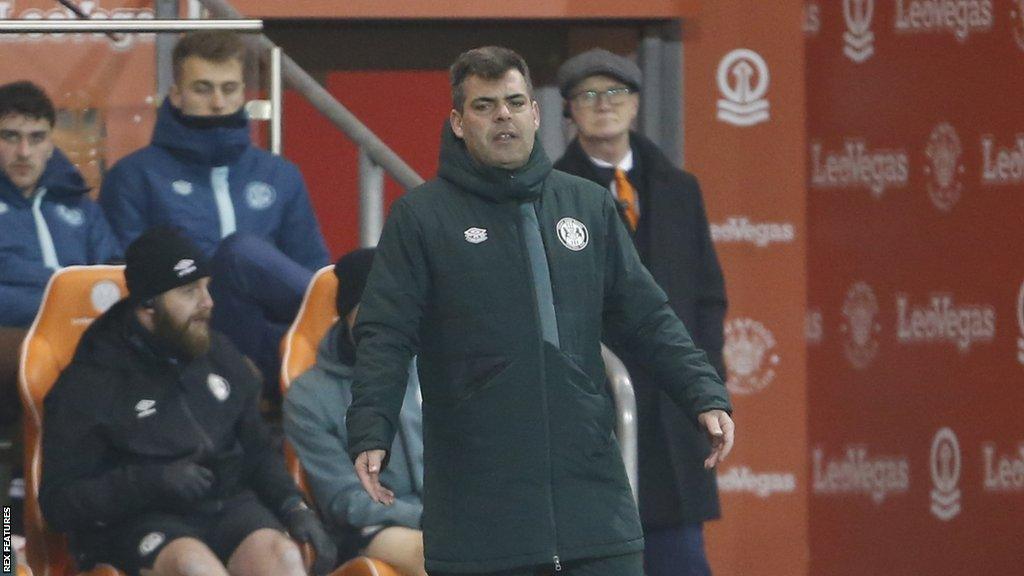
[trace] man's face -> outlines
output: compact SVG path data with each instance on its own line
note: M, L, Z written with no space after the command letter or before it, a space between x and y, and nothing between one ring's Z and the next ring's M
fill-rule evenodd
M580 138L587 140L604 140L620 137L627 134L638 112L639 106L639 94L630 90L626 94L623 89L629 90L626 84L614 78L596 74L587 78L575 86L569 97L571 116L577 127Z
M53 153L52 126L48 120L40 118L34 118L19 114L9 114L0 119L0 168L27 198L33 193L49 159Z
M197 56L190 56L181 62L180 76L171 87L169 95L172 104L186 115L195 116L214 116L234 114L244 105L244 89L243 64L234 58L221 62L205 60Z
M452 110L449 122L455 134L464 140L470 155L482 165L511 169L519 168L526 164L534 146L536 132L539 126L539 112L536 102L532 100L525 79L518 70L513 69L497 80L488 80L475 76L468 76L463 83L465 100L462 111Z
M154 300L154 334L163 342L170 346L178 352L194 358L204 355L209 349L210 338L209 325L213 303L208 290L209 278L207 277L167 291Z

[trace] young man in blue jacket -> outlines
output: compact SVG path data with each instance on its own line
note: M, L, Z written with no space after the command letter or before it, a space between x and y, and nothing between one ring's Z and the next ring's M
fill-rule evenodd
M342 560L359 553L383 560L407 576L425 576L421 520L422 516L423 470L422 412L419 400L419 384L414 370L410 375L387 470L382 473L382 481L395 493L395 502L390 507L375 501L363 489L347 452L348 437L344 413L352 402L352 382L355 359L355 345L352 333L364 287L375 254L375 249L359 249L340 258L334 269L339 281L336 304L339 319L320 343L316 365L297 379L288 390L283 407L285 433L299 456L318 509L338 541Z
M0 237L0 437L6 440L16 429L20 404L16 390L17 369L20 344L39 307L46 284L54 271L68 265L103 263L120 257L120 248L98 206L87 196L88 188L78 171L54 144L52 135L56 113L52 102L42 89L26 80L0 85ZM16 465L19 457L6 441L0 453L0 463ZM6 501L6 481L0 481L0 501Z
M267 380L266 391L277 392L278 342L295 314L313 272L330 260L300 172L293 163L253 146L244 101L245 46L234 33L206 31L184 35L173 50L174 83L159 112L151 144L119 161L104 178L99 200L118 238L125 246L147 229L159 223L181 227L213 261L212 295L218 304L212 323L258 364Z

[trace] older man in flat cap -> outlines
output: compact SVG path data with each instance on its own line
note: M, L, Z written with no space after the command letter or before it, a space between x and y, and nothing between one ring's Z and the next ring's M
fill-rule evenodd
M566 112L579 132L554 168L583 177L609 188L618 201L619 215L630 231L642 261L669 296L669 303L724 380L723 323L727 305L723 277L710 235L701 192L695 176L676 167L654 143L631 129L638 112L642 77L640 69L631 60L602 49L592 49L568 60L558 70L558 81ZM720 517L715 473L702 465L710 446L695 424L661 391L652 372L626 358L626 363L636 388L639 420L639 502L646 543L645 566L648 576L711 574L704 552L702 522Z

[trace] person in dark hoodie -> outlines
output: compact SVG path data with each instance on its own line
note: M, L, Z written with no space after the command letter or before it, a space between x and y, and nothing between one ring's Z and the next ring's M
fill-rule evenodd
M723 359L723 324L727 307L724 279L711 238L700 188L694 176L676 167L652 141L630 129L638 113L642 76L639 67L628 59L602 49L593 49L571 58L560 67L557 76L566 112L577 129L577 135L554 168L586 178L610 189L618 201L619 215L630 232L642 261L669 296L669 302L722 378L726 375ZM626 362L637 396L638 426L639 503L645 534L645 566L649 576L708 576L711 572L704 550L703 523L721 516L715 472L701 466L709 447L703 434L659 387L653 374L641 364Z
M63 266L103 263L120 258L121 250L101 210L87 195L88 189L80 173L55 145L52 137L56 111L51 100L40 87L27 80L0 85L0 241L0 444L0 468L17 468L21 460L15 443L20 407L16 386L20 344L39 307L47 283L53 272ZM6 503L8 482L0 480L0 502ZM0 478L7 478L10 470L0 470Z
M339 282L336 303L339 319L320 342L316 365L295 380L287 392L283 407L284 429L302 464L317 507L328 526L334 530L342 561L358 553L383 560L407 576L425 576L421 526L423 481L422 411L420 407L418 378L411 370L388 466L381 479L395 495L395 503L389 506L376 502L363 490L347 452L346 410L352 401L351 384L356 350L352 331L375 250L364 248L349 253L339 259L334 269Z
M174 82L159 112L150 145L123 158L105 175L99 200L120 242L125 246L154 224L178 225L213 259L212 294L218 305L212 322L262 369L267 394L277 394L278 344L299 307L304 292L315 270L329 263L329 257L300 172L293 163L253 146L244 101L245 45L232 32L205 31L182 35L172 54Z
M394 493L380 483L381 467L386 466L405 393L409 359L415 354L423 395L424 443L424 541L427 572L433 576L455 574L641 576L643 539L638 513L614 433L614 408L606 386L601 344L648 367L675 402L714 438L704 465L714 467L732 448L734 428L723 383L670 307L666 296L642 265L609 191L592 182L554 170L536 137L540 117L525 61L507 48L485 47L463 53L451 67L453 109L443 133L438 176L395 202L384 228L355 327L357 352L352 404L348 411L349 452L365 489L379 502L395 502Z
M317 553L316 574L326 574L334 565L335 547L292 481L258 411L259 384L255 373L228 340L208 327L213 302L208 292L209 268L201 249L173 228L155 227L135 240L127 249L125 274L129 296L111 307L86 330L71 361L44 400L43 465L39 502L46 522L55 530L66 533L79 569L106 562L133 575L143 572L160 576L227 575L305 575L299 548L285 535L285 528L297 540L312 543Z

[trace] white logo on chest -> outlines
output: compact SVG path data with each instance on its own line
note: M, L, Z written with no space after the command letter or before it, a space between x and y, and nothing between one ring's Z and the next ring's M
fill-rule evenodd
M567 248L574 251L579 251L584 249L589 243L589 235L588 230L582 222L570 217L560 219L556 226L557 235L562 244Z
M226 401L230 394L230 385L224 378L216 374L211 373L208 377L207 383L211 392L217 400L222 402Z
M145 557L151 553L164 542L165 538L164 534L160 532L152 532L143 537L139 544L138 551L140 556Z
M78 227L84 223L84 214L82 210L78 208L73 208L60 204L58 204L55 209L57 215L69 225L71 226Z
M470 243L475 244L481 243L487 240L488 238L487 230L482 228L472 227L464 231L465 240Z
M173 191L177 194L182 196L186 196L190 195L193 191L193 186L190 182L183 180L175 180L171 185Z
M156 413L156 407L155 409L156 401L149 399L142 399L134 406L137 413L137 418L144 418Z
M273 204L276 198L276 190L271 186L263 182L256 181L247 185L245 192L245 198L249 207L254 210L262 210L267 208Z
M0 202L0 215L7 213L9 210L9 208L7 204L1 201Z

